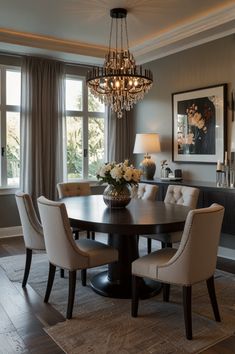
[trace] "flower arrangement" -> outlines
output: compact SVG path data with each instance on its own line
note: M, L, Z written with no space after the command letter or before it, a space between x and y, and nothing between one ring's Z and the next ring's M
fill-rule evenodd
M109 163L105 163L99 170L97 174L97 179L100 180L100 183L107 183L114 186L119 186L128 185L133 186L137 185L140 180L141 174L142 176L142 171L138 169L134 168L134 166L129 164L129 160L125 160L124 162L118 164L114 162Z

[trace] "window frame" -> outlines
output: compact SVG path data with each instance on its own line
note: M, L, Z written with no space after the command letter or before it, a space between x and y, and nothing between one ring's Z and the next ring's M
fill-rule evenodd
M104 141L105 149L104 154L106 157L106 144L107 138L106 140L107 132L107 117L108 111L105 105L105 112L92 112L88 110L88 88L86 84L86 77L78 74L72 74L70 73L65 75L65 80L69 79L76 80L82 80L82 110L67 110L65 106L64 132L64 152L65 150L64 159L64 179L72 182L73 181L87 180L92 181L93 179L88 177L89 161L89 150L88 152L89 146L88 142L89 124L89 118L99 118L104 119ZM83 153L82 166L82 178L77 178L69 179L67 171L67 141L66 118L69 117L82 117L82 149ZM66 99L66 92L65 97Z
M1 152L0 175L0 189L10 189L19 188L20 184L20 178L18 185L10 186L7 184L7 158L6 154L7 146L7 112L16 112L20 114L19 118L21 123L21 105L7 105L6 99L7 97L6 75L7 71L13 71L21 73L21 67L16 65L0 64L0 142ZM21 140L21 135L20 138Z

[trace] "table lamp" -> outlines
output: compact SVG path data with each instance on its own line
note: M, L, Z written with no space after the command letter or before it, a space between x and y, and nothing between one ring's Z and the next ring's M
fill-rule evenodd
M134 149L133 153L144 153L144 160L141 162L140 167L142 170L144 179L150 180L154 180L153 179L156 169L156 165L149 154L150 153L156 153L161 151L160 146L159 134L155 133L143 133L139 134L136 134Z

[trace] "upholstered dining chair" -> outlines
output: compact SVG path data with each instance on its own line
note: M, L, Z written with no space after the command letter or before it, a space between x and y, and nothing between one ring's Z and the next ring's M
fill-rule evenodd
M187 339L192 339L192 318L191 297L192 285L205 280L207 283L208 292L216 321L220 321L220 316L216 296L214 284L214 272L216 267L217 253L220 235L224 212L224 207L215 203L211 207L193 210L188 213L181 241L178 249L166 248L154 252L136 260L132 264L133 281L132 286L133 290L132 295L132 316L137 318L139 297L139 285L141 277L145 277L162 282L166 284L163 289L163 301L169 301L169 289L168 284L174 284L183 286L183 303L185 324L186 336Z
M199 189L197 188L180 185L169 185L164 199L164 203L170 203L182 205L190 207L191 209L195 209L197 205L199 193ZM150 253L152 248L152 239L155 240L160 241L162 245L162 248L166 247L172 247L172 244L180 241L182 236L182 232L174 232L165 234L148 235L144 235L147 239L147 245L148 253Z
M91 194L91 190L90 185L88 182L61 182L57 184L57 189L59 198L71 197L76 196L86 196ZM81 230L76 227L73 227L73 232L75 236L75 240L79 238L79 233ZM94 241L95 238L95 232L92 231L91 236L91 237ZM91 232L87 231L87 238L90 238L90 233Z
M45 246L42 226L41 225L36 214L30 195L22 192L18 190L15 194L16 201L18 209L23 230L23 237L26 249L26 261L24 275L22 284L22 288L26 286L30 270L32 258L32 254L33 250L45 250Z
M86 286L86 269L99 266L117 261L118 259L118 251L115 249L105 244L93 240L87 239L74 240L67 213L64 203L51 201L42 196L43 197L38 198L38 206L44 232L45 244L47 253L49 260L49 273L47 287L45 295L44 302L48 302L53 284L56 268L57 266L69 270L69 289L67 311L67 320L72 317L76 283L76 271L81 269L82 285Z
M155 200L159 188L157 185L153 185L141 182L136 186L132 188L132 192L131 194L132 198L136 198L146 200Z

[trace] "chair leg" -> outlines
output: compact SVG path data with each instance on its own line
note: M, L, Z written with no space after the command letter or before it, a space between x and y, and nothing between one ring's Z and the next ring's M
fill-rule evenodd
M86 269L82 269L81 272L81 274L82 286L86 286L87 273Z
M163 248L167 248L165 247L170 248L172 248L172 243L167 242L169 243L161 242L161 247Z
M147 238L147 250L148 254L151 253L151 248L152 242L151 238Z
M139 296L139 287L140 279L142 279L138 277L133 275L132 278L132 298L131 309L131 313L132 317L137 317L138 315Z
M95 232L93 231L92 230L91 235L92 240L95 240Z
M22 287L24 288L26 286L30 270L32 257L32 249L26 248L26 257L25 268L24 275L22 283Z
M71 319L72 317L73 307L74 303L74 299L76 283L76 271L69 271L69 291L68 298L67 315L67 319Z
M170 284L163 284L163 301L165 302L169 302L170 292Z
M74 239L77 240L79 239L79 230L75 230L74 233Z
M186 334L186 338L190 340L192 339L192 287L190 286L183 286L183 299L184 317Z
M52 265L54 264L49 263L49 273L48 278L46 291L44 299L44 302L47 303L49 299L50 295L54 280L56 270L56 266Z
M214 314L215 319L217 322L221 322L221 318L220 317L218 305L216 297L214 282L214 276L213 276L208 279L207 280L207 287L210 299Z
M61 268L60 271L60 277L63 278L64 278L64 269Z

